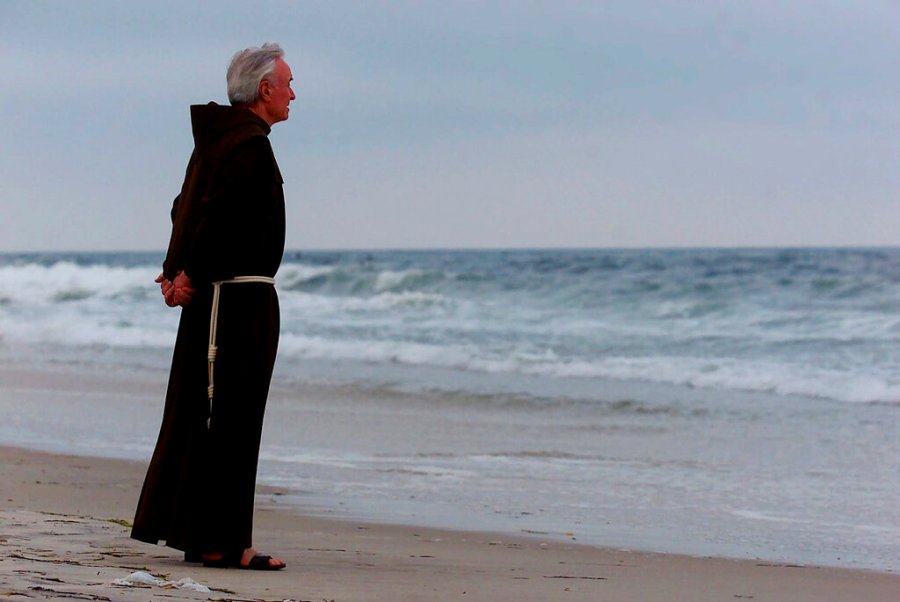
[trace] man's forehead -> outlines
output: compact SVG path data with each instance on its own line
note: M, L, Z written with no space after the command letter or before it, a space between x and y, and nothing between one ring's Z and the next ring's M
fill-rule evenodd
M288 64L281 57L276 60L276 69L282 71L284 75L286 75L288 79L293 79L291 70Z

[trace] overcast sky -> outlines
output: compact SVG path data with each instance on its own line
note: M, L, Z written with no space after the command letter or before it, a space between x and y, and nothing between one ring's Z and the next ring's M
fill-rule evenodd
M279 41L294 72L296 97L289 121L275 125L270 137L285 178L289 248L594 247L896 245L900 235L900 8L898 0L614 1L407 2L83 1L0 0L0 251L63 250L163 250L168 243L170 202L179 190L191 148L189 104L226 101L224 69L236 49Z

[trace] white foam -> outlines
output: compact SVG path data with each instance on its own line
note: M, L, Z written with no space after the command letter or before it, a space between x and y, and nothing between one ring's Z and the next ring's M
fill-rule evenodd
M750 288L749 296L724 294L721 306L703 296L671 299L647 294L631 305L609 300L599 312L536 296L534 291L442 293L421 285L424 269L382 269L285 263L278 276L282 313L282 353L292 357L437 367L479 373L544 376L549 378L634 380L727 390L742 390L822 397L853 402L895 402L900 400L900 375L897 371L900 325L890 288L845 305L831 301L820 309L809 305L822 302L802 291L797 299ZM5 343L41 343L82 346L162 348L172 346L180 311L164 307L154 278L158 270L152 266L118 267L62 262L45 265L34 263L0 266L0 339ZM365 285L360 293L312 294L292 287L343 269L352 283Z
M416 343L407 343L396 341L363 341L359 340L345 341L290 334L286 334L281 337L280 349L286 353L301 357L336 360L355 360L371 362L394 362L412 365L433 365L437 366L465 368L471 365L473 351L459 346L447 346Z
M425 273L421 270L411 269L410 270L396 271L385 270L379 273L376 277L373 289L377 292L389 291L399 287L408 280L421 277Z
M331 297L323 295L293 292L280 294L281 306L290 318L290 312L296 312L301 315L312 310L321 318L334 322L347 322L349 317L346 312L388 311L396 309L452 306L456 304L453 300L438 294L413 291L385 292L367 297ZM395 318L399 324L403 317L398 315Z
M37 304L54 304L68 299L77 300L95 296L108 299L125 294L141 294L158 291L158 285L153 281L159 272L147 267L136 267L130 268L95 265L82 266L69 262L60 262L49 266L35 264L0 266L0 295L8 299L10 303Z
M422 365L480 372L535 375L554 378L610 379L667 383L688 387L760 392L828 398L848 402L895 402L900 400L900 385L895 374L857 366L840 371L827 369L802 362L795 363L749 359L657 357L629 358L614 357L591 361L560 358L551 351L537 353L532 350L514 350L507 355L488 355L485 349L471 346L413 343L397 341L338 340L287 334L282 337L282 352L293 356L318 359L394 363L416 366Z
M276 278L279 288L290 289L302 283L312 280L321 276L326 276L335 272L335 268L331 266L313 266L302 264L290 263L284 265L279 271Z

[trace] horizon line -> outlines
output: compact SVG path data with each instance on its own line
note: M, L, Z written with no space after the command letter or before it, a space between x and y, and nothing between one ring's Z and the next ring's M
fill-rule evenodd
M837 244L833 245L813 244L791 244L789 245L675 245L619 246L503 246L491 247L483 246L388 247L333 247L285 248L284 254L295 253L380 253L403 252L509 252L554 251L562 252L579 251L660 251L725 250L883 250L900 248L900 244L881 245L877 244ZM17 255L42 254L49 255L102 254L142 254L157 253L165 256L166 249L109 249L11 250L0 250L0 255L12 256Z

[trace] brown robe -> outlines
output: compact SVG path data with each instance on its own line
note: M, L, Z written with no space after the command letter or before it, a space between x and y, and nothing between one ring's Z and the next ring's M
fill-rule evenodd
M210 104L190 107L195 145L187 170L184 185L172 208L173 229L163 271L170 280L183 269L197 289L193 299L182 311L173 357L161 429L137 507L132 538L195 553L212 552L234 553L252 546L252 525L257 465L264 411L278 344L279 310L275 288L265 283L222 284L218 322L215 391L211 421L207 393L207 355L212 289L211 282L241 276L275 276L284 250L285 224L282 179L268 139L269 125L246 108Z

